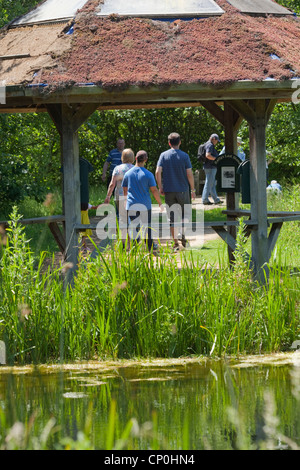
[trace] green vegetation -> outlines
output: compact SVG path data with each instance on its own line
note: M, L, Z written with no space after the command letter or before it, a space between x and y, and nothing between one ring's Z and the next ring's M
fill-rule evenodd
M95 359L174 358L191 356L222 357L290 351L291 344L300 339L299 267L300 261L299 222L284 224L269 265L270 275L265 287L258 285L252 278L245 252L251 253L250 243L244 239L242 221L238 235L238 247L234 271L228 267L226 244L219 239L206 243L201 249L181 252L180 267L175 263L174 256L167 248L162 248L158 257L151 257L140 244L127 253L118 241L92 261L81 258L74 286L65 289L63 281L68 266L54 265L55 243L47 227L40 225L22 227L16 223L19 217L34 217L62 213L61 191L57 189L61 182L60 140L55 127L47 114L0 115L0 220L11 218L8 234L0 233L0 341L5 342L8 364L15 365L70 362ZM298 404L287 399L281 391L281 384L289 382L281 367L282 376L276 379L280 385L276 397L265 391L266 377L262 377L264 412L262 418L252 400L245 406L240 371L236 377L221 373L220 380L214 378L214 393L198 393L187 417L187 407L190 397L183 403L185 419L181 421L181 409L177 406L174 412L182 432L175 443L176 450L190 448L192 423L197 420L196 432L197 447L213 448L219 436L223 448L253 449L252 439L260 419L265 438L257 442L258 449L293 448L299 450L298 445L285 435L299 409L299 367L295 367L290 378ZM153 171L160 152L166 148L166 136L175 129L182 135L182 148L189 153L195 169L197 146L215 131L224 139L223 128L203 109L188 108L167 110L109 111L95 112L79 131L80 155L91 161L97 170L91 175L91 204L102 203L107 189L99 184L102 167L108 152L115 144L117 136L121 135L134 151L144 147L149 153L149 169ZM0 408L0 449L94 449L93 422L94 404L91 399L84 411L85 423L80 417L77 437L66 434L55 440L61 424L55 422L51 399L49 419L41 430L40 419L44 405L35 397L28 406L29 399L23 388L26 404L11 400L8 405L11 415ZM276 106L267 129L267 149L271 154L270 179L277 178L285 188L282 197L270 196L268 201L269 210L300 210L299 183L293 179L299 177L300 107L282 102ZM107 416L103 432L104 449L133 449L139 445L156 450L171 447L174 442L173 434L168 440L170 412L163 433L159 427L161 418L155 411L144 425L131 418L125 424L108 387L101 389ZM40 0L0 0L0 28L32 7ZM78 417L75 405L65 402L60 408L64 410L62 422ZM300 14L300 0L282 0L278 2ZM221 208L205 213L206 220L222 220ZM244 122L239 131L248 154L248 127ZM223 404L230 425L218 428ZM275 401L283 412L283 432L276 414ZM55 402L62 405L61 388L55 387ZM254 416L250 426L244 417L252 411ZM15 383L11 379L10 385L15 397ZM134 404L132 400L129 411L133 417ZM254 382L247 377L246 388ZM45 258L51 260L45 268ZM200 407L195 415L195 404ZM25 410L32 412L31 416L25 414Z
M58 268L50 265L46 271L42 268L46 253L34 254L30 248L23 227L15 223L19 215L13 212L7 245L2 247L1 258L0 291L2 302L0 309L0 338L7 344L9 361L15 363L66 361L95 358L174 357L193 355L228 355L266 353L285 350L300 337L299 307L298 296L300 278L296 268L299 264L299 222L285 224L271 261L269 283L265 286L258 286L253 280L245 259L245 242L242 235L242 225L239 234L239 247L234 271L228 268L225 245L221 241L221 251L215 249L215 256L209 264L205 255L213 245L206 245L200 250L181 252L180 270L174 260L174 255L166 248L162 248L158 257L149 256L141 244L128 251L123 250L121 243L117 241L113 248L99 253L97 258L92 261L81 259L74 286L64 291L62 279L67 266ZM278 205L294 210L299 209L299 186L280 197L269 199L273 209Z
M62 286L63 268L50 267L44 272L44 257L51 257L56 247L48 228L44 226L30 226L23 228L14 225L19 213L25 218L61 213L61 194L57 189L61 182L59 137L49 115L0 115L0 180L1 220L7 219L14 205L19 208L13 212L11 230L7 246L1 247L1 263L0 286L2 300L0 323L0 337L8 341L10 361L19 363L94 357L122 357L194 354L216 354L283 350L291 340L299 336L299 309L295 293L298 289L299 243L298 223L285 223L272 257L270 281L266 288L258 287L252 280L245 263L239 263L234 271L227 269L226 246L220 239L210 242L201 249L182 254L181 267L179 272L171 254L167 250L156 261L148 257L140 246L127 255L118 244L89 264L82 258L74 288L64 291ZM126 145L134 149L145 148L150 156L148 168L153 171L160 152L166 148L167 135L176 128L182 136L182 148L190 154L195 168L197 146L216 130L223 139L223 128L202 108L107 111L95 112L79 131L80 154L90 160L96 170L91 176L91 203L103 202L106 187L99 184L102 167L108 152L115 144L117 136L122 135L126 140ZM278 104L268 125L267 136L268 149L272 154L270 178L277 176L286 189L285 197L269 199L270 208L284 210L299 210L299 185L290 183L299 173L299 138L300 107L285 103ZM38 3L31 1L2 1L0 5L2 25ZM248 148L248 128L244 123L239 132ZM221 219L221 209L206 212L206 218ZM299 0L281 2L299 13ZM245 250L241 241L240 251Z

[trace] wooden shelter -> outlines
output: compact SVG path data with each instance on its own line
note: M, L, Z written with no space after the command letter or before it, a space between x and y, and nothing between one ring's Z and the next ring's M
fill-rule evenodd
M113 109L151 107L203 106L224 126L226 151L236 153L238 128L244 118L248 123L250 139L251 210L248 225L252 233L252 255L256 274L263 279L261 268L269 259L283 221L298 219L298 214L274 214L268 217L266 190L266 126L276 103L280 101L292 101L299 86L300 68L300 23L297 17L271 0L252 1L246 0L185 1L186 11L179 10L183 2L172 2L173 8L157 11L152 7L169 3L146 0L144 12L138 11L138 1L95 0L60 2L56 0L46 0L28 14L12 22L0 31L0 79L5 87L5 100L0 106L1 113L48 112L54 122L61 137L62 160L64 167L64 206L66 259L77 265L77 237L80 224L80 195L78 139L77 132L82 123L97 109ZM228 244L230 252L235 249L236 217L239 213L234 193L227 195L228 221L213 225L215 229ZM118 15L118 5L123 8Z

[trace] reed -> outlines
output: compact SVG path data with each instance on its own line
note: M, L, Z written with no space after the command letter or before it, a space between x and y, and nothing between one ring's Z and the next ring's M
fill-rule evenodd
M64 361L95 358L172 357L195 355L208 355L215 356L262 353L267 353L286 350L300 336L298 295L300 279L297 273L291 273L287 266L270 266L270 278L267 286L260 286L253 281L249 267L244 259L243 238L239 242L240 246L234 271L223 265L210 269L202 258L190 256L188 260L181 254L181 269L177 267L172 253L166 249L157 258L148 253L142 243L135 246L129 251L123 249L122 243L118 241L104 252L100 251L94 261L81 259L74 286L64 290L62 281L64 268L49 267L46 272L42 270L45 253L41 254L37 262L31 251L22 226L16 223L19 216L15 210L11 216L7 244L1 248L0 290L2 302L0 308L0 339L6 343L8 362L13 363Z

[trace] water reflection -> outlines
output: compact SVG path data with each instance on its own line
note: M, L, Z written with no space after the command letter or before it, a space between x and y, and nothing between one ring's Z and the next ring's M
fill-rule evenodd
M280 448L286 448L277 436L286 436L300 447L300 402L295 395L295 379L294 368L290 365L257 365L246 368L230 365L221 361L203 361L199 364L194 363L164 367L138 365L113 367L109 370L98 368L92 369L84 367L58 371L43 369L14 373L0 372L0 404L1 416L6 418L0 420L1 436L17 422L26 423L31 422L31 432L39 436L51 418L55 418L57 428L48 443L48 447L55 448L66 435L76 441L79 431L84 431L88 437L90 446L96 449L104 449L121 438L128 421L134 417L135 429L126 439L125 449L149 449L155 447L159 449L218 449L257 448L261 442L266 440L268 417L275 416L278 421L274 435L275 444ZM112 403L116 411L113 420L113 437L107 434L112 421Z

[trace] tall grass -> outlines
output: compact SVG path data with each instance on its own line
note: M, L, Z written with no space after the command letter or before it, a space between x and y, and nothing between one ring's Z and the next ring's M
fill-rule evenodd
M269 283L263 287L254 282L248 267L244 262L237 263L235 271L224 266L211 270L200 257L187 261L182 254L180 270L175 262L173 254L167 250L155 257L147 252L142 244L135 246L129 251L123 249L122 243L118 241L104 252L99 251L96 260L81 259L74 286L63 290L63 267L58 269L50 266L46 272L42 271L44 253L36 263L25 236L23 227L16 223L19 216L15 211L11 217L7 245L1 248L0 296L2 300L0 308L0 340L5 341L9 363L64 361L95 358L174 357L186 355L216 355L250 353L266 353L285 350L300 336L298 295L300 280L298 275L291 275L288 269L271 269Z

